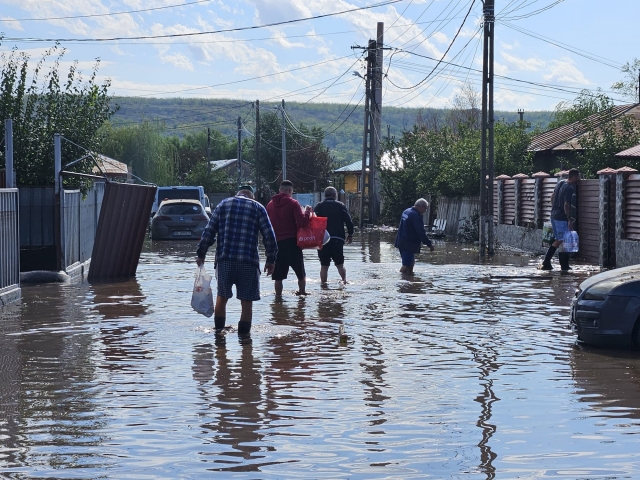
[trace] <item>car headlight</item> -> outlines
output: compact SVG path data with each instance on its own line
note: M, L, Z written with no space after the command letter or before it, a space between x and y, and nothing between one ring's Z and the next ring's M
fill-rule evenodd
M595 284L587 289L583 294L582 297L583 300L604 300L607 296L614 288L620 284L620 280L616 279L615 281L605 281Z

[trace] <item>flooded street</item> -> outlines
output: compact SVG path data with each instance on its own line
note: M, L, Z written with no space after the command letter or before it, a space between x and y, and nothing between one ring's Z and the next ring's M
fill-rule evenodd
M194 242L156 242L145 245L136 280L121 283L24 286L22 305L2 309L0 325L0 473L9 478L209 478L219 471L242 478L640 478L640 354L578 347L568 325L569 305L575 289L593 268L578 265L570 275L535 270L539 258L501 254L480 265L475 248L437 242L435 252L419 254L413 278L400 276L400 257L393 245L393 233L359 234L345 250L348 284L343 286L333 265L329 272L329 289L321 289L316 251L305 251L309 296L296 298L293 272L285 282L284 302L275 302L272 279L262 275L262 301L255 303L251 339L240 341L235 331L241 304L234 298L228 302L227 324L234 328L221 339L214 336L212 320L194 312L189 305L196 267ZM346 342L340 342L339 325L345 325Z

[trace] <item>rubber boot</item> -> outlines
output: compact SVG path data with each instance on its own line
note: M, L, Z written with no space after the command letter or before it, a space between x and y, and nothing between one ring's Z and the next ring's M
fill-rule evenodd
M569 253L567 252L563 252L558 254L560 266L562 271L568 271L572 269L569 265Z
M251 322L242 321L238 321L238 334L243 335L249 334L251 329Z
M214 321L215 329L218 330L224 329L226 321L226 317L214 316Z
M540 270L552 270L553 268L551 264L551 260L557 249L558 248L551 245L548 250L540 268Z

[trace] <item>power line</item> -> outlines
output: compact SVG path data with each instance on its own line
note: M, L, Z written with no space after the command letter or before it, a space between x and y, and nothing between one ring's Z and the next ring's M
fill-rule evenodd
M506 16L501 18L501 20L518 20L528 18L532 16L537 15L545 11L550 9L559 4L565 0L556 0L551 4L537 10L522 15L510 17Z
M192 2L158 7L126 11L98 14L93 14L69 16L54 17L34 18L2 19L5 22L17 22L42 21L61 20L74 19L89 18L111 16L145 12L184 7L198 4L211 2L213 0L200 0Z
M402 87L394 84L395 87L405 90L411 90L416 88L426 81L437 68L444 59L447 54L453 45L464 25L468 17L471 12L472 8L475 3L475 0L472 0L468 11L464 19L459 28L448 47L436 65L428 75L415 85L411 87ZM391 57L389 63L389 69L391 64Z
M194 32L174 34L152 35L129 37L93 38L69 38L65 39L59 38L30 38L8 37L5 40L14 41L21 41L28 40L36 42L99 42L125 40L143 40L161 38L171 38L190 37L204 35L253 30L296 23L341 15L352 12L366 10L398 3L403 0L386 0L382 2L367 6L349 9L343 11L291 20L260 25L201 32Z

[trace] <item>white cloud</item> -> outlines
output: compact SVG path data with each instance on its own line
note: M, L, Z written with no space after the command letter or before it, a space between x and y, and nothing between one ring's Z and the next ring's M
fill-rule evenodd
M173 54L159 54L160 60L164 63L168 63L173 65L179 69L184 70L191 71L195 71L192 63L187 56L181 53L175 53Z
M542 76L545 80L550 81L567 82L582 85L590 85L591 83L575 65L573 61L569 58L564 58L562 59L549 61L547 67L547 74Z
M501 54L502 58L512 67L517 71L537 71L541 70L546 66L546 62L540 59L531 57L526 59L520 58L514 55L511 55L503 51Z
M4 24L9 28L13 30L20 31L24 31L24 29L22 25L19 21L14 18L10 17L3 17L0 21Z
M447 35L440 31L439 32L435 32L432 36L433 39L437 42L443 44L448 44L450 41Z
M528 94L524 94L521 92L515 92L507 88L497 86L494 95L495 108L507 110L517 108L524 108L534 103L537 99L536 95Z

